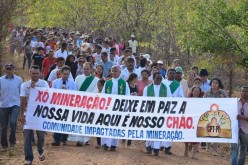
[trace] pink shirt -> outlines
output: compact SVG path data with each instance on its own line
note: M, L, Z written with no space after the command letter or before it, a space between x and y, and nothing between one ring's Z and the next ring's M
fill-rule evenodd
M118 46L119 48L119 57L121 55L123 47L124 47L124 45L120 43Z
M148 84L145 84L142 80L138 80L137 83L138 96L143 96L143 91L145 87L152 83L152 80L150 80L149 79Z

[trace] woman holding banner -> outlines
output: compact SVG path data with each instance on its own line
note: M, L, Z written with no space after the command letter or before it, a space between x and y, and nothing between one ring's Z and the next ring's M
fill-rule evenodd
M195 157L198 150L199 143L195 142L185 142L185 149L184 156L188 157L186 156L188 156L188 151L192 149L193 149L192 159L193 157L193 159L197 158ZM201 88L196 86L195 88L194 85L191 89L189 98L190 97L195 98L199 98L203 97L201 95L202 90L201 92Z
M220 79L216 78L213 78L210 82L210 86L211 86L210 90L205 93L204 97L207 98L226 98L227 96L227 95L223 89L224 87ZM218 143L212 143L212 147L211 151L212 155L217 156L217 151ZM207 147L206 150L209 151L209 148L210 150L211 144L209 143L207 143Z

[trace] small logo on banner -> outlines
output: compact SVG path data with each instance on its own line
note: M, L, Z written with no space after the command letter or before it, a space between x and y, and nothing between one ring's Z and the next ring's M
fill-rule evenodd
M197 137L204 137L223 138L230 138L232 137L231 128L231 121L229 115L224 111L219 109L219 105L215 104L213 104L210 106L210 110L201 115L197 126Z

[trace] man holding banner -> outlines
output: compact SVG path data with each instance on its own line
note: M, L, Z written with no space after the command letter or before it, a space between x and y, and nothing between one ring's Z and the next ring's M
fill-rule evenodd
M144 88L143 95L143 96L154 97L170 97L171 95L170 89L164 84L160 82L162 82L162 76L160 72L155 72L153 75L153 83ZM152 147L153 149L154 155L157 156L159 155L160 143L162 142L158 141L146 141L146 149L148 154L151 154L152 152Z
M66 66L63 66L61 70L62 70L62 77L58 79L55 80L52 85L52 88L60 89L71 90L76 90L77 88L75 82L73 80L69 79L69 77L71 69L69 66L65 65ZM67 134L55 133L54 134L54 143L53 141L52 146L60 146L60 140L62 140L63 145L66 145L67 138L68 136Z
M181 85L178 81L175 80L176 70L172 68L168 70L167 73L168 78L163 80L163 82L161 83L163 83L169 87L172 95L172 97L184 97L184 93Z
M96 77L92 75L92 67L90 63L86 62L83 66L83 70L84 74L82 75L77 76L75 80L76 86L78 91L83 91L88 92L97 93L98 89L97 87L97 83L99 79ZM73 141L77 141L77 146L82 146L84 142L84 144L88 145L89 143L90 138L85 136L70 135L68 139L68 140Z
M168 86L171 92L172 97L184 97L184 94L183 89L181 85L178 81L175 80L176 72L177 71L173 68L172 68L168 70L167 73L168 78L163 80L163 82L161 83L163 83L167 86ZM173 153L169 150L171 150L171 147L172 143L170 142L160 142L162 143L161 145L161 149L160 149L161 151L165 149L165 154L171 155Z
M21 85L21 94L20 92L21 100L21 119L24 126L25 127L26 124L28 125L29 123L26 123L26 119L25 116L27 105L28 100L31 88L40 87L42 87L49 88L48 83L44 80L39 79L41 73L40 70L39 66L35 65L33 65L30 69L31 80L30 80L26 82ZM32 162L34 158L32 148L32 144L31 137L32 139L33 130L24 128L24 149L25 157L25 161L24 165L28 165L33 163ZM41 161L45 160L44 152L43 149L45 137L45 132L43 131L37 131L39 130L36 131L37 135L37 143L38 141L37 147L39 155L39 160Z
M128 96L130 95L130 91L129 86L127 82L121 78L120 77L121 69L117 66L116 65L111 68L111 71L112 77L110 80L106 81L103 88L102 93L109 94L124 95ZM104 150L108 150L110 147L110 151L116 151L116 148L118 144L118 139L106 138L101 138L101 145L104 146Z
M248 86L243 86L241 89L241 97L238 102L238 113L237 118L239 121L239 132L240 152L238 161L238 165L242 165L245 164L246 157L247 153L248 143Z

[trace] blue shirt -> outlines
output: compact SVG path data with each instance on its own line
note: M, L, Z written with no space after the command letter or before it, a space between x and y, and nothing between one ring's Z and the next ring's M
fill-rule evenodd
M69 79L65 82L65 87L63 87L64 85L63 86L63 82L62 78L60 78L55 80L54 80L52 84L52 88L60 89L73 90L77 90L77 87L75 82Z
M78 38L77 41L77 47L80 48L82 44L83 40L80 38Z
M33 36L32 39L35 43L37 41L37 37L35 36Z
M166 74L166 70L163 68L159 71L163 78L165 78ZM152 74L152 76L153 76L153 75Z
M109 74L109 69L115 64L111 61L107 61L105 64L102 60L98 62L97 65L102 65L103 67L103 77L107 77Z
M210 82L210 80L208 80L204 83L202 83L201 88L201 90L205 93L211 89Z
M6 108L10 107L15 106L15 105L20 106L20 91L21 85L23 81L19 76L13 75L13 77L9 78L5 75L1 77L0 78L0 107L2 108Z

